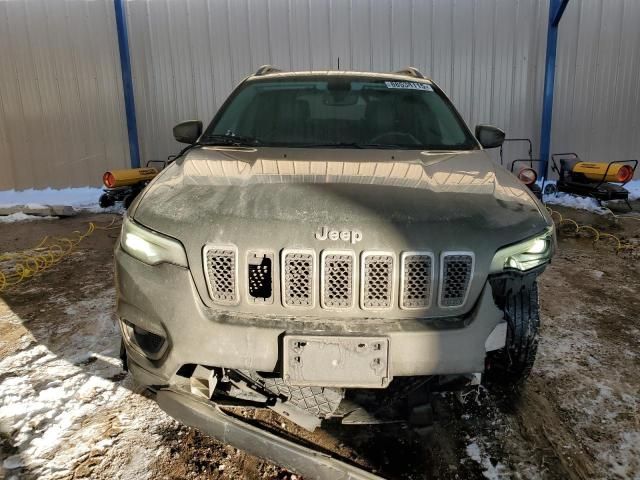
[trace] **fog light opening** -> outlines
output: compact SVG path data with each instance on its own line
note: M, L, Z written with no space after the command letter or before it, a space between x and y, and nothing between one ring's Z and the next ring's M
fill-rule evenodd
M133 326L133 333L136 343L146 352L152 354L157 354L163 346L165 339L159 335L153 333L143 329L137 326Z
M149 359L156 360L160 358L164 352L166 345L166 338L163 336L145 329L137 325L131 323L125 320L122 320L123 328L126 339L130 345L136 348Z

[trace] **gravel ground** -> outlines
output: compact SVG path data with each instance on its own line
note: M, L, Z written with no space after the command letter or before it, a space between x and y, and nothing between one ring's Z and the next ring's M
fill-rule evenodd
M549 478L553 479L640 478L640 270L637 255L617 255L602 241L595 247L589 239L566 232L562 235L556 260L540 280L543 324L539 354L533 373L519 399L488 392L481 388L466 395L462 403L449 394L436 399L437 423L426 439L403 427L343 427L338 431L327 428L305 439L390 478ZM96 230L62 264L0 295L0 478L178 479L295 478L293 474L178 424L158 409L154 402L121 371L118 355L119 335L114 320L114 293L111 255L118 230ZM111 216L84 214L74 218L13 223L0 229L0 252L11 252L37 244L44 235L67 235L74 230L85 230L87 222L109 223ZM564 209L561 213L637 242L640 235L640 221L620 220ZM264 416L258 421L275 421Z

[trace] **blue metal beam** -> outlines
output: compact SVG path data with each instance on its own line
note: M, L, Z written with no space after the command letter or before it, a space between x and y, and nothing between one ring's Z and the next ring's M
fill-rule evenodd
M552 117L554 91L555 69L557 45L558 25L569 0L550 0L549 9L549 19L547 37L543 99L543 107L541 127L540 153L541 165L540 175L543 183L547 176L548 163L550 152Z
M118 40L121 67L127 126L129 144L131 167L136 168L140 167L140 159L137 128L133 83L130 58L128 36L125 11L124 6L124 0L114 0L115 16Z
M562 0L560 4L554 12L553 14L552 25L556 27L558 26L561 19L563 15L569 1L570 0Z

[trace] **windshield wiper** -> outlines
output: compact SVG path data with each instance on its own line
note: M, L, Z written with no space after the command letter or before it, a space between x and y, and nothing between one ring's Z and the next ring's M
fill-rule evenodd
M358 149L363 148L360 143L354 142L338 142L336 143L315 143L299 144L295 144L285 145L293 148L356 148Z
M244 146L255 146L261 142L257 139L252 137L239 135L214 134L208 136L204 138L201 144L206 145L221 145Z
M418 146L408 145L390 144L368 143L362 143L360 148L379 149L388 149L397 150L412 149Z
M320 143L298 144L287 145L293 148L343 148L366 149L390 149L394 150L415 149L419 149L421 146L390 144L367 143L355 142L340 142L336 143Z

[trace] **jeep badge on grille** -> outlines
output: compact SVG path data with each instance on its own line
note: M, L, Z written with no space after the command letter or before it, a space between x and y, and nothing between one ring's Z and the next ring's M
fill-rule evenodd
M362 233L358 230L331 230L326 226L321 226L315 234L315 238L319 240L330 240L334 241L341 240L354 244L362 240Z

